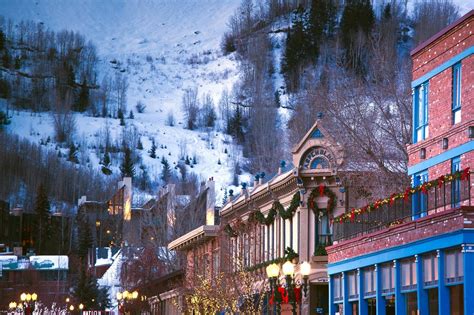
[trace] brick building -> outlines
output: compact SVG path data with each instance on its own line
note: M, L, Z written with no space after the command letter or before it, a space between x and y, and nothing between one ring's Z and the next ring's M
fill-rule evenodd
M330 314L474 314L474 228L474 208L470 205L473 197L469 168L473 166L474 150L474 54L474 10L465 15L411 51L413 62L413 144L408 146L409 160L408 174L412 177L412 187L369 205L352 210L334 219L334 244L327 248L329 257L328 272L330 276Z
M205 224L172 241L167 248L184 252L186 257L184 290L172 290L159 295L168 313L173 314L169 307L188 289L198 287L203 277L211 281L224 274L228 282L220 289L229 292L237 290L232 284L234 278L239 285L238 291L250 290L253 295L258 296L264 312L271 310L275 306L268 299L268 282L265 267L275 262L281 265L292 256L296 255L299 262L307 261L312 265L308 281L308 295L299 301L298 312L305 314L313 314L317 311L323 314L329 314L328 299L329 298L327 266L328 258L324 247L332 244L333 231L331 225L333 217L343 214L353 205L361 204L367 198L357 193L357 187L353 187L353 177L367 175L369 171L355 170L352 157L345 156L343 149L324 127L322 121L317 121L292 150L292 164L286 165L282 164L278 172L267 180L259 173L252 185L243 187L242 191L236 196L231 195L218 213L220 222L215 222L213 207L207 207ZM282 309L283 314L291 314L291 305L283 302ZM302 281L298 263L294 280ZM251 282L238 278L243 273L250 274ZM241 296L232 296L244 306L245 294ZM284 283L283 276L280 283Z

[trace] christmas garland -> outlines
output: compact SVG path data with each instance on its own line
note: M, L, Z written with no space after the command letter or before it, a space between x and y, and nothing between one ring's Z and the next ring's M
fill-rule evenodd
M366 213L369 213L379 208L380 206L388 204L393 205L394 201L400 199L402 199L407 202L409 197L419 192L424 194L428 194L428 191L437 186L440 188L445 183L452 182L456 180L469 180L470 174L470 169L469 167L451 174L443 175L434 180L427 182L415 187L410 187L406 188L405 192L401 193L394 193L388 198L377 200L376 202L357 209L353 208L350 212L345 213L333 219L333 221L337 223L341 223L349 221L354 222L356 216Z
M313 189L309 197L308 201L308 205L311 210L316 214L320 211L322 210L317 207L317 204L315 200L317 197L321 197L326 196L329 198L326 210L329 213L333 213L333 211L336 205L337 196L336 195L330 188L326 186L321 184L319 187Z
M289 207L285 210L279 201L274 202L266 217L258 210L254 212L250 215L249 221L254 221L265 225L269 225L273 223L277 214L279 214L281 218L286 219L291 219L296 211L300 203L300 195L297 191L293 196Z
M226 224L226 226L224 228L224 232L230 237L234 237L238 236L238 233L234 230L230 224Z

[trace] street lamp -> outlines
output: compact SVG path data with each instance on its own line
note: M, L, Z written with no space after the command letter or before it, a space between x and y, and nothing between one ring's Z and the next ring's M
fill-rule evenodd
M26 314L30 314L34 311L35 307L36 300L38 299L38 295L35 293L22 293L20 296L20 300L23 302L19 304L18 307L22 309L24 308Z
M120 310L124 310L125 311L126 304L135 300L138 299L139 295L139 292L135 290L136 291L130 292L126 290L125 291L116 293L116 298L118 302L119 309L119 313L120 315ZM143 295L142 297L142 302L143 300Z
M278 264L274 263L272 263L266 267L266 272L269 279L271 295L273 295L273 299L276 306L277 315L281 313L281 296L279 291L278 290L278 277L280 272L280 268Z
M290 261L286 261L282 267L282 272L285 277L285 285L288 296L288 300L292 307L292 313L297 315L297 298L295 292L296 287L302 288L305 298L307 294L308 281L309 275L311 271L311 266L309 262L303 262L300 266L300 273L303 279L303 283L296 282L294 278L295 274L295 265ZM278 291L279 283L280 268L277 264L273 263L266 268L267 275L270 281L271 293L273 294L276 307L277 314L281 314L281 306L282 298L280 292Z

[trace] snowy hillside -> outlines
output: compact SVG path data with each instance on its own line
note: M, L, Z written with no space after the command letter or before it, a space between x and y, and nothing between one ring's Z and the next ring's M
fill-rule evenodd
M223 134L217 132L191 131L184 128L181 109L183 91L187 88L199 88L199 97L209 92L216 105L224 88L230 90L238 75L233 57L223 57L219 45L229 17L239 5L240 0L144 0L110 1L0 0L0 14L15 21L30 20L41 22L54 31L65 29L78 31L98 47L100 75L113 77L117 72L127 75L129 86L127 97L128 110L134 110L135 119L127 121L127 127L136 127L144 147L142 153L143 163L148 167L150 176L157 176L161 169L160 157L165 156L173 167L183 153L191 157L196 156L197 162L190 171L196 172L203 179L214 177L218 194L232 182L231 154L241 160L241 151L237 148L233 148ZM92 149L101 133L108 127L113 138L118 139L124 131L118 120L89 117L77 114L76 118L78 130L76 140L82 143L83 153L82 162L89 163L94 167L99 167L99 158ZM15 114L8 129L38 143L54 136L50 114L32 115L26 112L20 112ZM158 159L153 159L148 156L152 138L156 141ZM176 118L176 126L165 126L166 117L171 111ZM136 113L135 104L141 100L146 107L144 114ZM119 161L115 161L113 171L118 172Z

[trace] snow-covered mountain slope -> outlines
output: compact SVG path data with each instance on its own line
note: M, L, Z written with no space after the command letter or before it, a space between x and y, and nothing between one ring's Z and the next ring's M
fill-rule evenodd
M114 0L108 1L86 0L71 1L43 0L0 0L0 15L18 22L22 20L31 20L44 23L47 28L56 31L64 29L78 31L97 46L99 58L99 74L113 77L118 70L126 75L129 83L127 98L128 109L134 109L135 120L127 120L127 125L136 127L143 143L142 159L152 176L159 174L161 170L160 159L153 159L148 156L152 138L156 140L158 157L165 156L173 167L184 149L190 157L196 156L198 164L189 170L198 173L202 179L215 177L218 200L222 199L219 193L232 182L231 154L241 160L241 150L232 147L221 132L192 131L185 129L180 108L184 89L198 87L200 97L208 92L217 104L223 89L230 89L238 77L236 61L231 56L223 56L220 50L220 44L223 33L227 30L227 22L240 3L240 0ZM109 125L112 137L118 139L124 131L117 120L89 117L77 114L76 118L78 130L76 139L83 142L90 151L85 152L84 160L97 168L100 157L94 154L92 149L102 131ZM38 143L54 135L50 114L33 115L23 111L15 114L8 129ZM177 122L174 127L166 126L165 121L169 112L173 112ZM135 105L140 100L147 106L143 114L136 113ZM118 172L118 160L114 170Z

